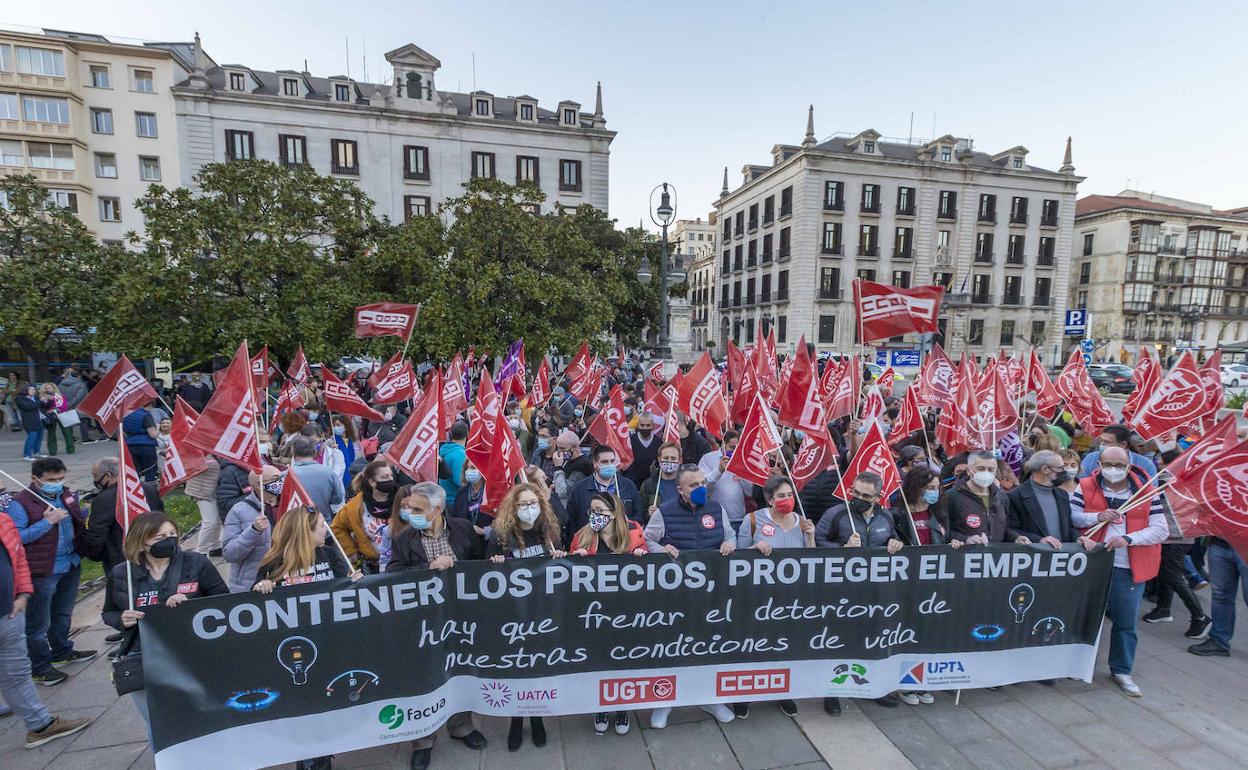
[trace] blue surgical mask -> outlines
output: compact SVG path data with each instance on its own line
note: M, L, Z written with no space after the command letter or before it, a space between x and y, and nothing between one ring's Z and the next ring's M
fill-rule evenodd
M42 483L40 488L43 495L50 497L58 497L64 490L64 484L60 482L55 483Z
M633 412L633 408L630 406L625 406L624 409L624 413L626 416L630 416Z
M695 506L702 506L707 502L708 496L708 489L704 486L700 486L691 491L690 496L690 502Z
M465 470L464 476L465 481L470 484L475 484L481 481L482 475L478 469L473 468Z
M583 416L584 412L583 408L578 407L574 409L574 416L579 417Z
M340 437L345 435L345 427L342 425L333 425L333 432L335 435Z
M804 431L798 430L793 430L793 437L799 442L804 441L806 435Z
M430 527L430 523L426 515L422 514L412 514L410 512L401 514L402 518L412 527L417 530L425 530Z
M316 421L319 417L319 412L311 411L308 414L308 421Z
M542 451L546 450L550 447L550 443L549 439L540 436L537 440L537 448Z
M933 505L937 503L939 499L939 490L924 490L923 495L924 501L930 505Z
M604 479L611 479L615 477L617 472L616 466L612 465L606 465L598 468L597 471L600 476Z

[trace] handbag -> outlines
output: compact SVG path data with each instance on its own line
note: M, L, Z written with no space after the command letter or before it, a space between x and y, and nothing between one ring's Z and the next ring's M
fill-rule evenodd
M81 421L80 416L76 410L69 410L62 412L58 412L55 417L63 428L72 428L78 426Z
M112 664L112 680L117 693L121 696L144 689L144 682L141 651L131 652L138 637L138 624L124 631L123 639L119 646Z

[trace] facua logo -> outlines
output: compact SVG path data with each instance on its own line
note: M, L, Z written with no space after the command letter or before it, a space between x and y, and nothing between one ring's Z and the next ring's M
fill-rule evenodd
M387 729L392 730L396 729L402 725L405 719L404 710L400 707L394 704L390 704L383 707L378 715L379 722L386 725Z
M716 673L716 694L721 697L743 695L780 694L789 692L790 684L790 669L751 670Z
M607 706L654 702L674 701L676 694L676 675L654 677L605 679L599 682L600 705Z
M377 721L385 725L387 730L397 730L406 722L416 722L422 719L427 719L446 707L446 698L442 698L436 703L418 708L406 708L394 703L389 703L381 707L381 711L377 712Z

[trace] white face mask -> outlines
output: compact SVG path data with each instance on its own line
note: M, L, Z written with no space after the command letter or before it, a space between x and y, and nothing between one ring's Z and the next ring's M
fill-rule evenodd
M517 508L517 515L520 520L526 524L532 525L538 518L540 514L540 505L528 505Z
M971 478L972 480L978 487L986 489L992 485L996 477L995 473L988 471L980 471L973 474Z
M1102 468L1102 476L1111 483L1119 483L1126 479L1128 473L1126 469L1114 468Z

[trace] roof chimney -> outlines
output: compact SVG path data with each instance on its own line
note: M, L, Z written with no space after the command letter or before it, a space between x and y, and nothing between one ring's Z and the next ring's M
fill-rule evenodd
M210 86L206 76L207 62L207 58L202 48L200 35L197 31L194 36L193 48L194 68L189 80L191 87L199 89L206 89Z
M596 128L605 127L605 118L603 114L602 97L602 90L601 83L599 80L596 87L595 108L592 120L592 126Z
M725 197L729 194L728 177L728 169L725 165L723 175L723 180L721 192L721 197Z

